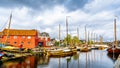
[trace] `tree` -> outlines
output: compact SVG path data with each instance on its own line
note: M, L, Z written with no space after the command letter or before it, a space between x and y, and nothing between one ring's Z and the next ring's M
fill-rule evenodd
M74 36L72 40L73 40L73 45L75 45L75 46L80 44L80 41L78 37L76 36Z
M67 34L69 35L64 39L64 43L66 44L70 44L72 40L72 39L71 35Z
M59 42L57 40L54 44L54 46L59 46Z
M78 37L77 36L71 37L71 35L68 35L64 40L64 44L67 44L75 46L80 44L80 41Z

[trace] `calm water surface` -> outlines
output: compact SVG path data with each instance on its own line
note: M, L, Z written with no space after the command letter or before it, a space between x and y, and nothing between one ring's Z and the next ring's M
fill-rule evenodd
M102 50L93 50L89 52L76 52L78 53L72 56L64 57L50 57L38 55L36 56L29 56L25 58L22 58L14 60L10 60L3 63L1 61L1 66L0 68L113 68L115 60L116 60L117 56L112 55L108 55L107 52L108 51Z

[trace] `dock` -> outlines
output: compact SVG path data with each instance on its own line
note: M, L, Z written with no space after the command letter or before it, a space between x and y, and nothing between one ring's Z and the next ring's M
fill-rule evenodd
M114 65L114 68L120 68L120 53Z

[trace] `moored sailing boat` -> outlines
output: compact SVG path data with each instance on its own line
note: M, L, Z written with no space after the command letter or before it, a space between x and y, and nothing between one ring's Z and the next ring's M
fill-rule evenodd
M118 47L116 35L116 18L114 21L114 41L111 48L108 48L107 52L108 50L108 53L111 53L114 54L112 53L116 54L120 54L120 47Z

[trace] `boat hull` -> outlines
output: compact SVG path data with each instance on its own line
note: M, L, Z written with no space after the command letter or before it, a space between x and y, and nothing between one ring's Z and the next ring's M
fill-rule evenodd
M116 48L110 48L106 51L108 51L108 53L120 54L120 49Z

